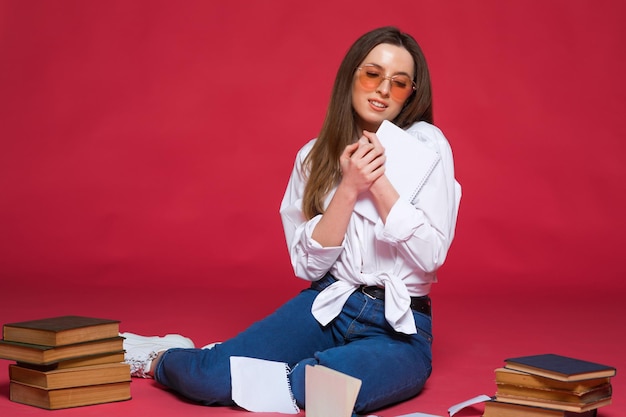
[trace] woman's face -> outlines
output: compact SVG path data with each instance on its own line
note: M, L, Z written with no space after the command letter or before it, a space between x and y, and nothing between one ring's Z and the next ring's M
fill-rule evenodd
M393 120L401 111L405 102L413 91L403 93L397 81L392 81L390 77L398 76L395 80L412 80L414 76L414 62L409 52L404 48L389 44L379 44L371 50L359 66L361 69L355 71L352 90L352 105L355 111L358 125L362 129L374 132L378 129L383 120ZM368 85L361 82L360 77L368 78ZM382 75L377 77L383 82L375 81L377 74Z

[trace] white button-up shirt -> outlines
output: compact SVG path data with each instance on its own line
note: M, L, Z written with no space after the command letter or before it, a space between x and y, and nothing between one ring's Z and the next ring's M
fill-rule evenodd
M408 132L440 155L440 159L413 202L400 198L392 208L385 223L377 216L364 216L356 211L352 214L344 240L339 247L323 247L310 237L322 214L306 221L302 209L302 200L306 179L302 166L304 159L312 147L315 139L303 146L297 155L293 170L281 204L280 211L291 261L296 276L309 281L320 280L328 271L338 280L323 290L314 301L312 314L322 325L326 325L338 315L350 294L361 285L373 285L385 288L385 317L395 330L408 334L417 333L410 306L410 297L428 295L432 283L437 281L436 272L445 259L453 238L461 194L461 187L455 179L452 152L448 141L438 128L425 122L418 122L407 128ZM335 191L327 197L327 204Z

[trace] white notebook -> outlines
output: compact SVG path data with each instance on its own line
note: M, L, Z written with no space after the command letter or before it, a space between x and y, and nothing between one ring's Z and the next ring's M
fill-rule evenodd
M440 155L433 149L424 144L417 138L385 119L376 133L381 143L385 148L385 153L387 160L385 168L385 174L396 189L402 199L412 202L420 191L440 159ZM366 192L360 195L355 207L356 212L375 222L379 217L370 193Z
M300 411L292 396L288 376L288 367L286 363L258 359L246 357L238 357L234 356L230 358L231 368L232 398L235 403L246 410L254 412L273 412L287 414L296 414Z

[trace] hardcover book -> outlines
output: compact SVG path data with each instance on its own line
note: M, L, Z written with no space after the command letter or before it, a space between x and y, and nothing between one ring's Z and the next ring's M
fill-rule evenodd
M104 384L118 382L127 382L131 380L130 375L130 365L123 363L113 363L109 364L94 365L74 368L60 369L44 371L28 368L17 365L9 365L9 376L11 381L38 387L45 389L55 389Z
M541 400L533 398L509 395L500 395L496 393L496 399L497 401L523 405L548 408L579 413L580 413L599 408L611 404L613 398L609 397L592 402L583 404L577 404L569 402L546 400Z
M111 338L119 335L119 321L115 320L87 317L77 316L63 316L6 324L3 327L3 340L10 341L48 346L58 346L79 343L93 340Z
M57 369L63 369L80 367L93 365L124 362L124 351L122 350L117 352L92 355L50 363L45 365L40 365L23 362L17 362L17 365L24 367L41 371L49 371Z
M51 410L99 404L111 402L123 401L131 399L130 386L131 382L120 382L108 384L86 386L47 390L39 387L23 384L16 382L10 382L10 400L16 402Z
M577 381L605 377L613 377L616 373L616 368L609 366L578 359L554 354L542 354L538 355L510 358L505 360L505 367L508 368L563 381Z
M597 414L597 409L589 410L581 413L540 407L536 407L510 403L506 403L497 401L487 401L485 403L483 417L595 417Z
M497 368L495 371L496 384L507 384L521 386L531 388L545 389L564 390L574 393L582 393L604 385L610 383L610 378L606 377L582 380L578 381L562 381L507 368Z
M54 347L0 340L0 358L33 364L42 365L48 365L56 362L90 356L122 351L124 337L117 336L117 337L74 344Z
M540 400L545 400L569 403L582 406L583 405L611 397L612 393L612 387L610 383L605 384L588 390L583 392L572 392L567 390L563 390L531 388L517 385L497 383L496 396L505 396L529 398Z

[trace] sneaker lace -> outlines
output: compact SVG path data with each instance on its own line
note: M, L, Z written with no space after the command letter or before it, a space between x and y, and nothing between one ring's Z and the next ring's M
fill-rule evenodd
M152 352L146 357L139 358L133 357L129 357L125 358L125 363L130 365L130 372L131 376L145 378L152 378L148 373L149 369L149 365L153 359L157 357L157 352Z

